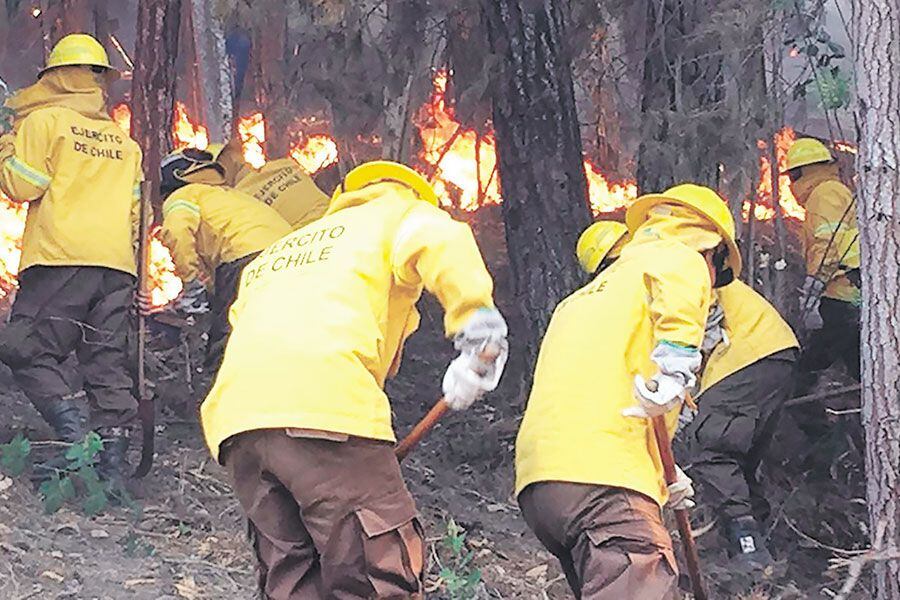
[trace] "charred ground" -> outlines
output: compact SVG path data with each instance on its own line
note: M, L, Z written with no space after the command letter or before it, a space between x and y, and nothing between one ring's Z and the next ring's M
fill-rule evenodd
M90 519L73 505L48 516L26 477L0 480L0 598L196 599L253 598L255 582L241 514L224 474L205 451L195 414L203 377L191 366L199 363L201 343L198 326L179 337L159 334L154 338L152 367L159 407L156 467L134 490L140 512L118 507ZM525 365L515 334L522 322L513 303L498 207L482 209L473 220L481 246L497 279L498 301L511 323L513 356L501 389L468 413L448 416L403 465L405 474L424 518L430 544L428 585L434 597L447 597L439 574L449 557L442 541L449 518L461 524L483 581L479 596L497 598L571 598L554 559L541 548L523 524L513 497L513 445L524 403L519 391ZM765 575L744 573L728 560L716 531L707 527L714 517L699 509L694 516L704 566L708 573L714 598L833 598L847 579L846 568L830 569L830 560L854 558L867 544L867 523L860 425L854 396L827 400L832 408L852 411L831 416L832 431L813 445L800 433L791 415L783 419L771 453L762 468L773 508L768 528L771 546L781 563ZM408 343L401 373L389 386L398 431L402 436L427 410L440 394L440 376L453 351L441 334L441 312L435 300L426 297L421 304L423 327ZM49 432L5 370L0 371L0 414L7 415L0 427L0 444L21 432L34 441L47 440ZM856 585L852 598L870 598L865 576ZM835 372L819 388L842 385L842 374Z

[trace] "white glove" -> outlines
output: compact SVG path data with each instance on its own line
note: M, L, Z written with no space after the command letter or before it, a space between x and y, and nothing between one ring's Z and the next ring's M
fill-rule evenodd
M695 502L692 499L695 494L691 478L687 476L680 467L675 465L677 477L675 482L668 485L669 497L665 505L674 510L679 510L690 509L696 506Z
M175 301L175 308L178 310L188 314L195 314L204 313L209 311L209 305L206 287L197 279L193 279L185 284L181 293Z
M820 312L820 304L822 293L825 291L826 283L810 275L806 275L803 286L800 289L799 307L804 326L808 330L822 329L823 324Z
M724 327L724 322L725 314L720 304L716 303L711 308L706 324L704 336L701 346L701 351L708 354L714 350L719 343L729 344L727 333Z
M505 344L508 334L508 327L501 313L495 308L481 308L472 315L461 331L454 336L454 347L461 352L469 350L480 352L489 345L494 344L501 345Z
M639 374L634 376L634 393L639 405L624 409L622 413L626 417L650 418L662 415L668 412L685 399L688 391L697 383L696 373L700 368L702 360L700 352L693 348L681 347L666 343L659 343L650 356L659 368L659 373L649 381Z
M507 326L498 310L485 308L476 312L463 329L454 337L454 346L460 351L460 355L450 363L443 379L444 400L452 410L464 410L485 394L496 389L508 358Z

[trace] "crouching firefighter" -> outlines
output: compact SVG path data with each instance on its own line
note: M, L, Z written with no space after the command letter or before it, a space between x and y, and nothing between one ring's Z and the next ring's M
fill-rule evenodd
M769 507L756 476L756 471L770 444L785 401L790 397L799 344L790 327L771 304L751 288L733 277L726 264L718 264L715 297L707 322L701 350L707 357L698 398L699 412L685 405L682 410L682 424L677 435L677 452L691 477L699 484L700 497L713 513L724 518L723 531L729 542L729 553L753 565L765 566L773 561L761 535L760 521L768 516ZM579 239L577 253L580 264L587 273L595 275L614 263L628 239L626 226L613 221L600 221L587 228ZM724 261L725 255L719 254L714 259Z
M161 237L171 251L177 275L186 283L178 304L189 313L204 306L207 288L211 287L209 306L211 317L205 367L214 374L219 365L229 333L228 311L236 295L241 271L259 252L291 231L286 221L271 208L225 185L222 169L206 151L186 149L169 154L161 163L161 194L164 199Z
M792 395L799 344L791 328L768 301L743 282L735 280L716 290L716 299L709 316L702 349L707 358L701 381L697 412L686 406L682 412L684 426L677 435L676 454L698 486L701 500L718 518L721 532L727 540L729 554L748 566L762 568L772 563L773 559L765 544L761 522L769 516L769 506L757 477L757 471L768 450L786 402Z
M242 146L239 137L235 137L232 141L226 144L215 160L225 169L226 180L236 189L275 209L295 230L321 217L328 208L330 199L316 184L307 172L302 169L292 158L283 158L270 161L258 169L252 167L244 159Z
M203 431L211 452L229 471L237 497L246 514L259 567L261 592L269 599L330 598L422 598L425 542L414 502L404 483L394 452L390 402L383 389L386 378L397 372L404 342L417 328L420 320L415 305L424 289L435 295L445 310L444 327L460 354L448 367L442 385L449 406L460 411L496 387L507 358L507 326L491 300L493 284L469 227L440 210L433 188L409 167L386 161L374 161L353 169L336 191L325 216L273 244L245 268L231 315L233 329L216 382L201 408Z
M120 484L126 473L128 440L137 410L128 346L136 279L136 263L133 247L142 174L140 148L108 115L106 101L108 87L118 76L101 45L93 37L79 34L66 36L54 47L36 83L18 93L6 103L15 113L14 132L0 139L0 188L13 202L29 202L22 247L18 293L11 311L10 321L0 336L0 357L12 370L16 381L62 442L74 443L83 438L87 430L82 418L84 399L90 408L89 426L105 439L97 471L111 483ZM49 475L57 458L35 470L39 478ZM77 354L77 374L65 364L72 351Z
M516 444L516 491L524 518L544 546L558 558L576 598L604 599L639 598L646 600L675 598L678 574L670 538L661 518L661 507L688 508L693 491L689 480L679 468L679 480L667 487L649 416L665 415L670 433L674 432L680 406L696 380L701 364L700 348L715 281L714 256L723 255L734 273L740 270L740 256L734 241L734 224L725 202L711 189L685 183L660 194L643 195L629 209L625 217L633 238L619 252L619 258L586 286L561 302L555 311L540 350L533 386ZM583 262L593 271L619 246L626 231L619 224L601 224L578 243L590 253Z

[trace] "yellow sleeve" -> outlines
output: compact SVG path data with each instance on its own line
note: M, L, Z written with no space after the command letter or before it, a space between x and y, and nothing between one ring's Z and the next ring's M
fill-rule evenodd
M132 221L133 242L137 244L141 233L140 230L141 205L142 185L144 178L142 168L142 155L139 149L137 156L137 161L135 178L133 190ZM148 222L148 229L152 224Z
M161 230L161 239L171 252L177 275L186 282L196 279L200 276L200 260L196 248L196 238L200 223L200 209L197 203L175 192L165 202L163 206L163 222Z
M0 188L13 202L29 202L40 198L50 186L52 175L49 171L48 165L50 157L53 136L51 119L39 111L31 114L22 121L15 138L12 155L5 151L0 174Z
M654 335L656 343L664 342L681 346L698 348L703 340L706 321L712 297L712 288L707 264L701 254L688 250L662 258L653 270L645 274L645 283Z
M474 312L481 308L494 306L492 297L493 283L469 226L454 220L440 209L423 203L416 206L405 215L395 235L392 257L394 276L402 283L412 286L424 285L425 289L436 296L445 311L445 331L449 337L461 329Z
M839 268L840 257L839 252L840 243L836 232L850 227L851 216L847 214L848 198L843 198L834 190L828 188L826 184L822 184L812 192L807 203L807 216L803 226L806 245L805 251L807 274L814 276L826 282Z

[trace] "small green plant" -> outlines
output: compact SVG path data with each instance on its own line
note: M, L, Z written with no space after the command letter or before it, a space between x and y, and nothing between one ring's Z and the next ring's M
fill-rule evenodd
M39 491L43 499L45 513L55 513L68 501L75 499L78 494L75 483L81 491L81 507L87 515L92 516L101 512L108 506L111 492L107 483L101 480L96 470L96 465L99 455L103 448L103 441L97 433L91 432L81 442L71 445L65 453L66 465L52 474L50 478L40 485Z
M156 549L153 545L145 540L134 530L130 530L126 536L119 541L126 555L133 558L146 558L155 555Z
M449 559L440 572L440 576L444 582L446 590L451 600L468 600L476 597L476 589L481 580L481 571L472 567L474 552L467 549L465 542L466 532L451 518L447 523L442 543L449 553Z
M23 473L28 465L28 461L31 451L31 445L29 440L19 433L8 443L0 445L0 469L6 474L11 477L17 477Z

